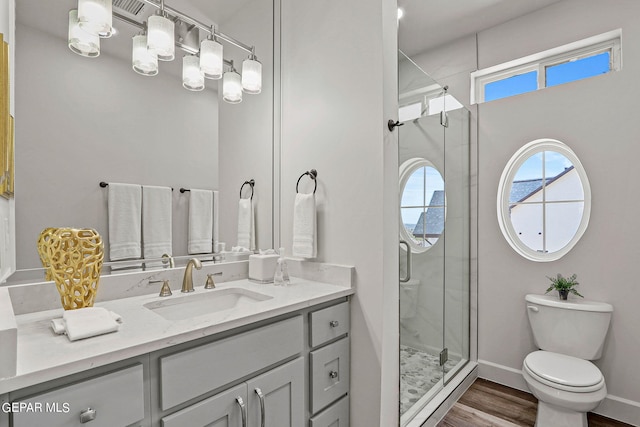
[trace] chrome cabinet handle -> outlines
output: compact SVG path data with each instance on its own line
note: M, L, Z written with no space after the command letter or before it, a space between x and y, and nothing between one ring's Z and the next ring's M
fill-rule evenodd
M91 421L95 419L97 415L97 414L96 410L89 407L81 412L80 415L80 423L86 423Z
M243 400L242 397L238 396L236 399L237 404L240 406L242 419L242 427L247 427L246 420L246 408Z
M333 379L337 378L339 374L338 373L337 371L331 371L329 372L329 376L332 380Z
M260 402L261 420L261 427L265 427L265 420L266 416L265 411L264 394L262 392L260 388L255 388L255 392L258 396Z
M407 283L411 278L411 257L412 253L410 245L406 241L402 240L401 239L400 244L406 246L407 261L406 262L406 275L404 278L400 278L399 281L403 283Z
M339 321L335 320L333 320L329 322L330 327L335 328L339 326Z

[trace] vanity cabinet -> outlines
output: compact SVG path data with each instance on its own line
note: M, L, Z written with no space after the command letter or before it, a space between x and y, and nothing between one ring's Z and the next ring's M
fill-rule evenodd
M33 427L37 426L58 427L82 426L88 423L93 427L128 426L140 421L145 417L144 402L144 389L143 368L140 363L133 366L49 391L13 401L13 427Z
M311 351L309 353L310 377L310 409L311 416L309 424L312 427L331 426L338 425L342 427L349 425L349 403L348 399L350 370L349 308L348 301L319 310L310 313L310 330L309 334Z
M0 401L43 409L34 411L15 411L8 414L0 412L0 427L63 427L88 425L94 427L184 427L213 426L244 427L345 427L349 422L349 304L346 297L194 340L189 341L26 388L14 391L0 397Z
M220 424L231 427L298 427L304 425L304 361L302 357L249 380L241 384L172 414L162 418L162 427L207 426Z

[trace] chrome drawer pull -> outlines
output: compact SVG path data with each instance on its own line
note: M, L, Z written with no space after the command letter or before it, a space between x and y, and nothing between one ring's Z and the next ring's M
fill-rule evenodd
M242 398L239 395L236 399L237 404L240 406L242 419L242 427L247 427L246 420L246 408Z
M339 321L335 320L333 320L329 322L330 327L335 328L339 326Z
M255 391L259 398L260 403L261 419L261 427L265 427L265 420L266 416L265 411L265 407L264 396L260 388L256 388Z
M329 376L332 380L333 379L337 378L339 374L338 373L337 371L331 371L329 372Z
M97 415L97 414L96 410L89 407L81 412L80 415L80 423L86 423L91 421L95 419Z

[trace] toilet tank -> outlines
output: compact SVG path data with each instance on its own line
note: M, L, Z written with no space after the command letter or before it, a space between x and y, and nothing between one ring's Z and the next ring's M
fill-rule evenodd
M600 359L604 342L608 329L613 309L611 305L606 303L586 300L561 301L555 296L529 294L525 297L528 316L536 345L539 349L572 356L587 360Z

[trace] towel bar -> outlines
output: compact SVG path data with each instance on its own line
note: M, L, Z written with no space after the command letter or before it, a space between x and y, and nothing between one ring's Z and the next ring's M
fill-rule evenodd
M250 185L251 190L251 194L250 199L252 200L254 193L254 189L255 181L256 180L252 179L248 181L245 181L242 185L240 189L240 198L242 198L242 191L245 185Z

